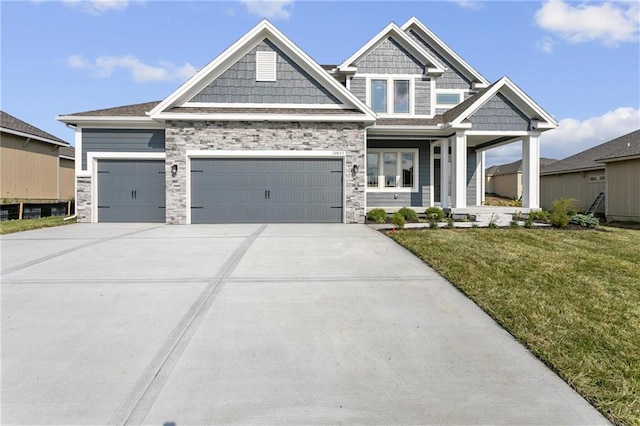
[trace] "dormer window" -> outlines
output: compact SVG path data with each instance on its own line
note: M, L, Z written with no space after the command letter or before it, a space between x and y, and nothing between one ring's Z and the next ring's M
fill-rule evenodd
M377 113L388 114L407 114L411 113L411 80L408 78L371 78L369 81L369 104L373 111Z

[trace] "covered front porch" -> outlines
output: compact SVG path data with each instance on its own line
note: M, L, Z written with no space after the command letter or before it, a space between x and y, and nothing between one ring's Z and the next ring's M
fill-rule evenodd
M421 215L426 208L437 206L454 215L473 215L491 212L508 214L523 213L539 209L539 131L484 131L462 130L449 135L426 134L409 136L369 135L367 142L366 168L367 172L366 193L366 209L382 208L390 214L403 207L409 207ZM522 207L485 206L485 151L521 140L523 164L523 186Z

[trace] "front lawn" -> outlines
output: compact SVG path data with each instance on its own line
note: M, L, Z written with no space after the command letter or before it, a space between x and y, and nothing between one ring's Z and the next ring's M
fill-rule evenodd
M416 254L459 288L613 422L617 424L640 425L640 231L610 228L599 230L574 231L549 229L488 229L399 231L389 236Z
M46 217L48 218L13 220L0 222L0 234L5 234L37 229L65 225L73 223L76 223L76 219L71 219L63 222L63 217Z

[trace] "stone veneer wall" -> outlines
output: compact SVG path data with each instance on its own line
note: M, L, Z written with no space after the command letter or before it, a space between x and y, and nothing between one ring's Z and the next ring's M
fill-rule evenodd
M347 223L365 223L365 134L364 125L356 123L269 122L219 122L169 121L166 130L166 221L170 224L185 224L187 211L186 162L186 150L246 150L257 154L259 150L306 151L318 150L325 151L344 151L346 156L344 177L346 182L345 213ZM178 172L174 178L170 171L173 165L178 165ZM358 172L355 177L350 173L354 164L358 166Z
M92 220L92 208L91 185L91 177L77 177L76 180L77 189L76 196L76 209L77 221L83 223L90 223Z

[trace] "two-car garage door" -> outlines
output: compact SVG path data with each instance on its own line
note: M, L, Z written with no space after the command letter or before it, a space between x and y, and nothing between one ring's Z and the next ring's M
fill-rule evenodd
M193 158L190 165L191 223L322 223L330 222L339 223L343 221L343 159L337 158ZM98 221L103 222L165 222L165 162L161 160L128 160L98 160Z
M286 223L303 222L312 223L343 222L343 159L309 158L193 158L191 162L191 223Z

